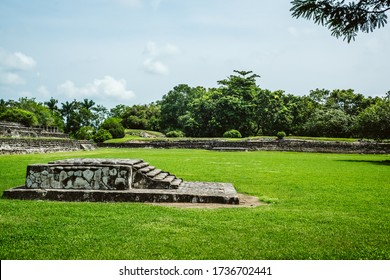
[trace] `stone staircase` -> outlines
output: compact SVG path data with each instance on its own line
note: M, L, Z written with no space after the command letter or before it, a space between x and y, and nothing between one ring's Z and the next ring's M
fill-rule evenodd
M132 188L141 189L177 189L183 181L182 179L176 177L176 176L150 165L148 163L141 160L139 163L132 165L134 171Z
M237 193L233 185L229 183L209 182L187 182L169 173L155 167L140 159L132 159L78 158L53 161L46 164L31 164L27 166L26 179L25 185L7 190L3 192L3 197L17 199L55 200L70 201L133 202L174 202L239 204Z

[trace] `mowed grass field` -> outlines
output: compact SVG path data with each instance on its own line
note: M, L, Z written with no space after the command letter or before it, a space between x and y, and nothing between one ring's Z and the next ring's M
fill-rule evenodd
M46 163L51 160L78 157L141 158L155 166L190 181L213 181L233 183L238 192L257 196L269 204L254 208L186 209L136 203L89 203L30 201L0 199L0 259L154 259L194 259L201 260L224 259L338 259L390 259L390 155L360 155L280 152L220 152L199 150L117 149L98 149L97 151L26 155L0 155L0 191L23 184L27 163Z

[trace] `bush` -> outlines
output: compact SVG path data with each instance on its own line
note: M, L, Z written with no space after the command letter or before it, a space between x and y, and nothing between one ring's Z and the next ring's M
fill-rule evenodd
M108 130L102 128L101 127L95 135L94 134L93 140L97 143L103 143L105 141L109 140L113 138L111 134Z
M75 138L79 140L89 140L93 139L95 132L96 132L94 128L89 126L82 126L75 134Z
M172 138L184 137L184 133L182 131L176 130L172 130L174 131L170 131L167 133L166 134L167 137Z
M276 134L278 135L276 135L279 140L285 139L283 138L286 137L286 133L283 131L281 131Z
M231 129L233 130L229 130L227 131L223 134L223 138L242 138L242 137L241 133L237 130Z
M8 109L3 113L0 116L0 120L3 121L15 122L20 123L26 126L30 126L37 125L38 123L37 117L34 113L24 110L14 108L16 109Z
M122 124L121 123L121 119L117 118L109 118L105 120L100 127L101 128L109 131L113 138L123 138L125 135L125 130Z

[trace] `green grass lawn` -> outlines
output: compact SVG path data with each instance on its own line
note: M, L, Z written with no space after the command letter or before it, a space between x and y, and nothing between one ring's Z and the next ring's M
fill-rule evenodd
M278 152L217 152L201 150L119 149L100 149L96 151L31 155L0 155L0 191L23 184L27 163L46 163L51 160L78 157L96 157L141 158L188 181L216 181L233 183L239 192L255 195L270 203L265 206L251 208L184 209L133 203L80 203L12 200L0 199L0 259L211 259L390 259L390 155L360 155Z

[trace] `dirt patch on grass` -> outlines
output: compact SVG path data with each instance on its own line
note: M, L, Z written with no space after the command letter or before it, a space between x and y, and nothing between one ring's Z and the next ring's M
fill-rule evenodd
M179 208L199 208L205 209L228 208L240 208L244 207L248 208L268 205L268 204L260 201L258 197L254 196L251 196L239 193L238 195L239 199L239 204L230 204L208 203L147 203L150 204L160 206L174 207Z

